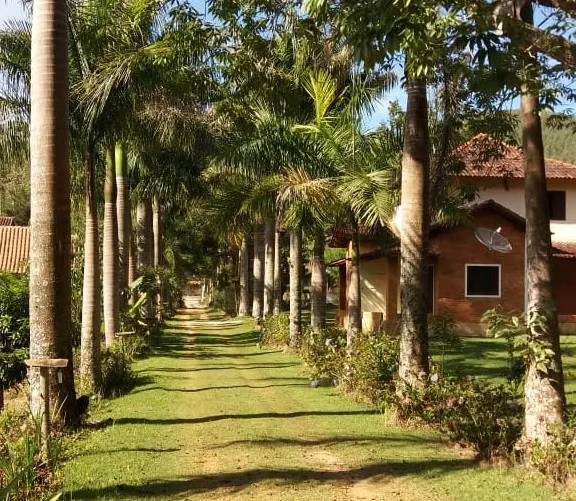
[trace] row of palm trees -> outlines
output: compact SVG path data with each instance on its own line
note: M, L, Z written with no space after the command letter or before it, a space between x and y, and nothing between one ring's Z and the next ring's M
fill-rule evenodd
M134 275L134 255L143 263L153 263L149 234L156 213L156 234L160 233L160 210L203 196L222 231L238 243L241 250L241 283L247 284L245 252L248 234L253 234L255 252L252 315L259 317L279 310L279 228L290 230L291 298L291 341L296 344L301 331L300 266L303 230L314 236L313 319L320 327L324 321L320 306L324 301L323 265L324 229L336 221L348 227L351 235L348 343L361 332L358 228L387 223L400 200L403 212L401 274L403 322L401 337L400 376L408 384L418 384L417 375L428 370L425 288L429 215L459 214L462 196L447 196L445 179L447 153L460 137L449 124L457 107L466 108L465 100L454 106L454 89L442 101L438 137L431 130L427 94L430 83L456 81L464 93L474 78L472 60L461 55L460 22L466 30L477 28L462 18L446 18L431 1L422 6L393 2L386 20L375 24L379 29L365 31L365 20L376 14L366 2L343 3L344 11L328 9L324 0L306 2L311 12L323 20L317 24L289 2L237 10L237 2L214 2L213 13L220 16L222 27L205 23L192 8L159 0L94 0L71 4L67 12L65 0L36 0L30 47L30 27L25 23L11 26L0 35L0 67L8 91L2 98L3 152L9 161L20 161L27 153L25 125L30 121L31 162L33 167L32 234L31 303L35 302L31 348L32 355L70 358L69 319L54 317L69 301L67 265L69 241L68 157L82 159L86 184L86 227L82 341L92 357L86 356L86 377L98 378L93 365L99 345L99 280L97 167L105 165L103 277L105 338L113 344L121 301L119 293ZM361 115L377 95L396 82L387 65L371 70L375 55L383 58L405 52L407 107L403 137L392 127L371 135L361 134ZM527 158L528 200L544 191L542 150L533 121L535 101L525 80L525 135ZM533 370L533 380L558 393L561 370L557 365L551 376ZM532 270L540 270L548 241L530 237L541 246L527 251ZM135 202L140 239L131 253L129 200ZM63 412L74 420L71 366L66 379ZM545 224L527 210L528 233L541 234ZM248 312L247 295L241 291L241 311ZM62 304L43 303L42 298L58 297ZM65 137L69 129L72 155L68 155ZM558 338L551 315L550 340ZM522 9L528 23L531 6L529 2ZM537 293L534 300L538 304L548 296ZM362 56L363 66L354 62L354 54ZM46 115L37 115L45 104Z

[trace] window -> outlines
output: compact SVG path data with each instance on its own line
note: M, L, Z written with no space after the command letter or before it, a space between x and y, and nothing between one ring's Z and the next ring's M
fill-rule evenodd
M548 202L550 217L551 220L564 221L566 220L566 191L548 191Z
M465 289L466 297L500 297L501 292L500 265L470 264L466 264Z

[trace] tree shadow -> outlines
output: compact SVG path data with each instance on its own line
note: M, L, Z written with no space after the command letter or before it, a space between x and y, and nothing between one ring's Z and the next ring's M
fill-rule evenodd
M295 418L313 416L341 416L372 415L377 413L373 410L367 410L363 411L299 411L284 413L278 413L270 412L266 413L244 414L225 414L201 417L197 418L179 418L155 419L132 417L121 418L114 420L114 425L135 424L155 424L168 425L191 424L198 424L225 420L248 419L267 419L276 418L280 419Z
M168 388L160 386L155 386L132 392L133 393L155 390L180 393L195 393L216 390L222 390L243 388L252 389L262 389L274 387L282 387L295 386L308 387L307 381L303 381L299 383L275 384L271 384L258 386L246 385L238 385L218 386L190 389L184 389Z
M180 450L179 448L131 448L128 447L124 448L114 449L110 449L95 451L86 451L76 454L76 457L87 456L94 456L106 454L106 455L111 454L127 452L132 452L136 453L140 452L153 453L161 453L176 452Z
M75 501L101 499L120 499L130 497L141 499L182 494L192 495L224 488L229 492L238 492L255 483L269 481L289 485L307 482L324 483L345 483L356 482L377 477L400 477L414 475L434 478L473 467L478 463L474 460L453 459L453 460L392 461L384 463L369 464L358 468L334 470L298 469L255 469L221 473L200 475L170 479L156 479L144 485L123 484L99 488L78 489L70 493Z

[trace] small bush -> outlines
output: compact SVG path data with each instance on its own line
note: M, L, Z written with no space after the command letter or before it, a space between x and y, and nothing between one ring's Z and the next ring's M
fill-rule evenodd
M40 421L30 420L28 416L10 411L4 411L0 416L0 494L3 500L18 501L28 501L42 499L46 492L55 486L57 469L61 461L61 440L54 432L48 439L48 457L42 452L41 429Z
M496 453L509 454L522 433L523 419L523 410L514 386L479 384L471 377L457 380L440 378L434 373L423 386L404 389L403 393L389 394L401 418L406 419L417 417L443 431L453 440L473 447L481 457L489 458Z
M228 316L235 317L237 314L236 293L234 285L229 285L217 290L215 290L213 295L212 300L211 306L220 309L225 312Z
M531 446L528 455L528 462L537 469L553 482L558 483L566 482L570 478L576 476L576 427L561 426L553 435L549 443L543 444L536 442Z
M458 333L457 325L452 315L448 311L443 311L438 314L429 316L428 323L429 344L431 349L435 352L439 353L440 359L439 363L441 372L443 372L443 368L445 364L445 356L447 352L457 352L462 350L462 341Z
M263 321L263 328L262 343L269 346L282 348L289 344L289 317L288 313L279 313L281 314L268 317Z
M102 352L102 378L99 390L105 396L118 396L130 388L134 383L135 379L131 366L134 359L130 351L125 349L124 342L115 344Z
M304 329L300 347L300 354L308 369L311 379L318 379L327 378L340 380L342 370L345 360L346 334L343 330L332 327L316 329L309 326Z
M358 335L353 344L347 372L343 379L347 390L352 392L359 398L376 405L380 404L384 394L394 387L394 378L398 369L399 348L397 338L393 338L382 333L366 332Z

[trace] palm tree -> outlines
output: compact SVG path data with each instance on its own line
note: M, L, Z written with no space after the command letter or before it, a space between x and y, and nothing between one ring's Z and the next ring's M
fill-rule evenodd
M103 287L104 309L104 325L106 346L110 347L115 341L116 334L119 330L120 319L119 304L119 284L118 241L118 226L116 206L116 183L115 150L113 145L109 145L106 149L106 172L104 194L104 225L103 248Z
M257 321L261 320L263 315L264 285L264 261L265 257L264 238L264 230L263 225L258 223L254 226L253 247L253 293L252 316Z
M116 198L116 203L118 234L119 272L119 287L121 292L127 289L130 282L128 280L128 269L130 238L131 222L130 199L128 177L128 167L127 154L123 143L117 143L115 149ZM121 302L120 307L122 310L125 306L124 302L125 298L121 296Z
M282 299L282 245L281 234L279 230L275 227L274 242L274 294L273 315L279 315L281 311Z
M290 275L290 287L289 291L290 297L290 326L289 330L290 340L290 347L297 348L300 343L302 328L301 321L302 323L302 282L301 278L302 268L302 229L299 227L290 231L290 256L289 261Z
M245 316L249 315L249 265L249 256L247 236L245 233L242 237L239 252L239 278L240 294L238 306L238 316Z
M71 249L68 147L68 62L67 9L65 0L37 0L34 5L33 16L31 56L31 112L30 123L31 179L30 309L30 355L31 359L62 358L68 359L68 366L62 371L63 383L58 385L55 372L51 374L50 385L57 402L55 407L67 423L75 424L78 420L72 365L71 333L71 293L70 270ZM33 416L43 412L38 368L30 371L31 398L30 406Z
M407 383L412 385L416 383L421 374L427 374L429 369L428 360L427 301L427 273L429 210L429 165L426 81L422 79L417 80L408 77L406 87L408 97L404 138L404 149L402 171L401 204L402 209L400 281L402 318L400 339L399 372L400 378Z
M264 253L265 257L264 266L264 295L263 302L264 306L263 313L263 317L265 318L273 314L274 302L274 279L275 271L274 267L275 263L275 222L273 219L265 221L264 248Z
M311 326L314 328L324 328L326 324L326 295L327 291L326 278L326 269L324 256L325 252L325 236L323 228L317 228L314 233L314 239L313 254L311 262L312 269L311 272Z

